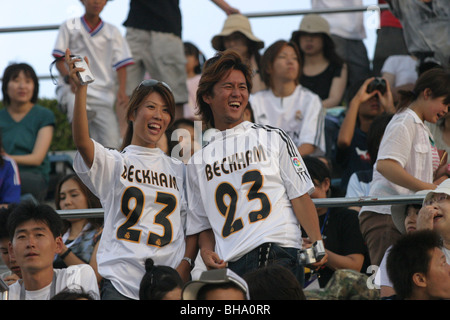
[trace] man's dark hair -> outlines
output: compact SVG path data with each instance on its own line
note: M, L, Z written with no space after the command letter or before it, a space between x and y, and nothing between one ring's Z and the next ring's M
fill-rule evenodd
M48 205L44 204L36 204L31 201L23 201L10 213L7 225L9 233L10 240L12 241L17 227L26 222L32 220L45 223L49 228L55 238L61 235L63 227L63 223L62 219L59 215L53 208Z
M392 247L388 255L386 268L389 278L393 284L394 289L398 298L403 299L410 298L413 292L413 274L418 273L428 274L430 262L432 258L432 250L442 246L442 241L439 235L434 230L419 230L401 237Z

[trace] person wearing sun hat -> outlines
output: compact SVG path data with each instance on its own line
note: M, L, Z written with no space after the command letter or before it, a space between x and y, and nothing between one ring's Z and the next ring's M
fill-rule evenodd
M300 84L317 94L322 100L323 107L327 109L341 105L342 99L347 85L348 75L347 65L343 60L336 52L334 42L331 37L330 26L326 19L316 14L307 14L301 21L299 30L292 32L291 41L298 46L302 62L302 71L300 75Z
M450 179L445 179L435 190L430 190L425 196L422 209L419 211L417 227L421 229L432 229L437 231L443 240L443 247L441 248L446 257L447 263L450 263Z
M434 212L436 212L436 208L427 208L426 203L437 194L439 195L444 194L450 195L450 179L448 179L443 182L434 190L421 190L415 193L415 195L423 195L424 197L423 203L419 204L415 203L392 205L391 209L392 217L394 224L403 235L409 233L417 231L415 230L433 229L432 221L433 221ZM391 299L395 294L392 283L387 274L386 265L387 257L390 251L389 247L381 262L375 278L375 284L381 286L380 297L386 299ZM447 257L450 252L449 250L442 248ZM444 201L444 197L438 197L438 202ZM431 225L427 221L431 221Z
M265 89L265 85L260 76L261 61L260 49L264 48L264 41L254 35L249 19L245 16L241 14L232 14L227 17L220 33L219 33L212 38L211 43L213 48L218 51L223 51L227 49L232 49L239 53L244 60L251 65L253 73L253 86L252 93Z
M214 300L218 299L217 294L222 294L222 298L229 300L250 300L249 289L246 281L231 270L226 268L216 269L205 271L203 272L198 280L194 280L187 283L185 285L182 292L182 300Z
M303 33L322 33L330 37L330 26L326 19L317 14L306 14L301 21L300 25L299 30L292 32L291 39L297 43L298 43L298 37Z

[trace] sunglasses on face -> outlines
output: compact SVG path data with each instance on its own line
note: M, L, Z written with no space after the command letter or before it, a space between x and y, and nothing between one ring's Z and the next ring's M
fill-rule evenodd
M138 91L142 86L147 87L153 87L159 84L161 84L164 86L172 93L172 91L169 85L164 82L158 80L152 79L146 79L141 82L137 88Z

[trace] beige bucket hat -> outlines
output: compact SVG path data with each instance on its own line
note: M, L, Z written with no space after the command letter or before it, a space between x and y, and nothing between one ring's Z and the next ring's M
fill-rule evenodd
M328 35L326 36L331 36L330 30L330 26L327 20L321 16L317 14L307 14L302 18L300 25L299 30L293 32L291 36L291 40L295 40L296 43L301 33L316 33L314 34L321 33Z
M250 40L256 43L258 49L262 49L264 46L264 42L253 34L250 23L247 17L241 14L232 14L227 17L221 32L213 37L211 41L213 48L219 51L224 51L223 42L223 38L230 35L235 32L239 32L243 34Z

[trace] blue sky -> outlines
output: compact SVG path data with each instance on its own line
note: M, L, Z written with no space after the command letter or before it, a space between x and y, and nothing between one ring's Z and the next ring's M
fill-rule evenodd
M79 0L28 0L6 1L1 2L0 19L0 28L58 25L70 17L83 15L83 6ZM0 69L2 74L6 66L12 62L26 62L33 66L39 76L49 75L49 66L52 61L51 53L58 30L50 31L40 31L13 33L0 33ZM225 13L216 6L209 0L179 0L183 17L183 40L193 42L204 52L207 58L211 57L214 53L210 42L212 37L220 32L226 17ZM252 18L251 23L254 34L265 41L266 47L275 41L281 39L289 39L292 31L298 29L302 16L284 16L282 17ZM244 14L274 12L280 12L311 9L310 0L228 0L229 4L237 8ZM125 30L122 25L126 18L129 6L129 0L110 0L101 15L104 20L116 25L125 36ZM372 58L376 39L376 30L366 23L367 38L365 42L368 50L369 58ZM43 80L40 84L40 97L53 98L55 87L51 81ZM365 5L377 4L378 0L362 0ZM367 13L365 17L371 17ZM52 72L57 73L56 68Z

